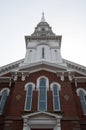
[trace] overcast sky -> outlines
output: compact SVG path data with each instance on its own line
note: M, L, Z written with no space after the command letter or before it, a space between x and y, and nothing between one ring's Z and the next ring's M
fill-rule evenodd
M40 22L42 14L42 12L44 12L46 21L52 26L52 29L54 33L58 35L62 35L62 39L61 52L62 58L66 59L79 64L86 66L86 0L0 0L0 66L2 66L16 61L21 59L25 57L26 49L24 37L25 35L29 35L33 33L34 29L39 22Z

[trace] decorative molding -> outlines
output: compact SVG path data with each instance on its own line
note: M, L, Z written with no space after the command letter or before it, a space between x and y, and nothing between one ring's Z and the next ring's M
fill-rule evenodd
M19 70L19 65L24 62L24 59L19 60L17 61L2 67L0 67L0 76L1 76L10 72ZM80 73L81 74L86 75L86 67L80 65L67 60L63 59L63 62L67 64L66 70L67 69L68 69L74 72ZM53 66L53 64L50 65ZM55 63L55 65L54 68L56 65ZM34 65L34 64L33 63L33 65ZM58 65L57 64L57 66L58 66ZM59 64L59 66L60 66L60 65ZM57 73L57 72L56 71L56 73Z
M35 112L37 113L33 113L23 116L22 116L24 124L23 122L23 130L27 130L29 126L29 130L31 130L31 128L50 128L55 129L53 128L58 128L58 130L61 130L61 126L60 123L62 122L60 122L62 118L62 116L56 114L52 114L47 112Z
M59 83L55 82L54 82L50 84L50 88L52 92L53 90L53 85L57 85L59 92L61 89L61 85Z
M68 72L68 75L69 81L72 81L72 73L70 72Z
M65 96L64 94L64 98L67 102L69 100L70 96L66 94Z
M40 85L39 87L40 80L41 78L45 78L46 80L46 86L48 91L49 89L49 79L45 76L41 76L37 78L37 83L36 87L38 91L39 89Z
M64 81L64 73L63 71L60 77L61 81Z
M25 87L25 91L27 91L27 90L30 84L31 86L32 84L32 90L35 90L35 84L32 82L28 82L27 84L26 82L24 89Z
M67 64L67 67L77 72L78 73L86 75L86 67L83 66L73 62L69 61L65 59L63 59L63 62Z
M19 94L17 96L16 94L16 99L18 102L21 98L21 95Z
M10 64L0 67L0 76L1 76L10 72L14 70L17 70L19 66L19 64L24 62L24 59L20 59L22 60L19 60Z
M12 73L12 76L15 82L18 78L19 77L21 77L21 80L24 81L26 77L29 77L29 72L27 71L15 71L10 73Z

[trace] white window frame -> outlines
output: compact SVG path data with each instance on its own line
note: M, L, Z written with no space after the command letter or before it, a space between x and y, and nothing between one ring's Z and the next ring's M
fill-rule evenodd
M48 91L49 89L49 79L45 76L39 76L41 77L37 78L37 81L36 90L39 90L40 85L39 87L40 80L41 78L45 78L46 80L46 87Z
M38 91L38 111L42 111L40 110L39 109L39 91L40 85L39 87L40 81L41 77L42 78L46 79L46 107L45 111L47 111L47 90L49 90L49 81L47 77L45 76L40 76L37 80L37 86L36 87Z
M50 84L50 88L53 94L53 107L54 111L60 111L61 110L60 103L60 96L58 91L58 96L59 105L59 109L57 109L59 110L55 109L54 105L55 107L54 100L54 94L53 89L54 85L58 85L57 86L59 92L61 89L61 85L59 83L55 82L54 82Z
M79 88L76 90L77 96L81 97L80 96L79 92L82 91L83 91L84 95L85 98L86 94L86 90L82 88ZM84 114L85 116L86 114L86 113L84 113L83 107L80 99L81 106ZM84 102L86 105L86 99L83 100L85 100Z
M35 84L31 82L30 82L26 84L25 85L25 89L26 93L25 102L24 110L27 111L31 111L32 103L33 91L34 89L35 91ZM29 85L32 85L32 94L31 98L30 109L27 110L26 108L27 100L27 93Z
M0 92L1 99L0 100L0 105L2 101L2 95L3 91L7 90L5 91L7 91L7 96L10 96L9 95L10 89L8 88L3 88ZM6 96L6 99L4 105L2 109L2 112L0 112L0 115L2 115L3 111L7 98Z

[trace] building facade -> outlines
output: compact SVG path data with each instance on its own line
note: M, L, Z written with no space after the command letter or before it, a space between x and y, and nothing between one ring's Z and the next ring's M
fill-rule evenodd
M42 14L42 16L41 20L37 25L32 35L30 36L25 36L26 48L26 54L24 59L15 62L5 66L1 67L0 68L0 130L86 130L86 67L84 67L75 63L66 60L61 57L61 51L60 53L61 46L61 42L62 36L54 34L49 24L45 21L44 14Z

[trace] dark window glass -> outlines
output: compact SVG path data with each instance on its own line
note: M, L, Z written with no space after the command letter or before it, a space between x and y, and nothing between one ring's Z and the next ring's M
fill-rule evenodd
M84 92L81 90L79 92L80 100L84 114L86 115L86 101Z
M43 46L42 51L42 58L46 57L45 56L45 52L43 51L45 51Z
M40 81L39 86L40 84L39 89L39 94L38 92L39 99L38 110L41 111L46 111L46 106L47 108L46 101L47 103L46 98L47 98L46 87L46 79L45 78L41 78Z
M59 93L58 86L57 85L53 85L53 105L54 111L59 111L60 110L60 106Z
M29 85L26 93L26 97L25 110L28 111L31 109L32 97L32 85Z
M0 102L0 114L2 114L6 100L7 96L7 90L4 90L2 93L1 99Z

